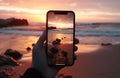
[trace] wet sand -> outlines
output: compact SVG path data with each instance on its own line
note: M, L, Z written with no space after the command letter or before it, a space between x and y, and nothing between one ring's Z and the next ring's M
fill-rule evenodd
M96 49L90 45L89 46L89 47L84 45L81 46L92 51L89 52L84 49L80 49L83 50L85 50L86 52L85 54L84 51L81 52L83 53L77 53L77 59L74 65L75 66L69 67L67 67L61 70L60 73L72 75L73 77L74 78L120 78L120 60L119 62L120 56L120 44L116 44L118 45L104 46L98 46L100 47ZM91 46L92 49L90 49ZM81 47L80 45L79 47Z
M0 34L0 54L5 52L6 50L6 49L10 48L15 50L19 50L20 52L23 51L21 52L26 52L26 48L29 46L31 48L33 47L31 46L33 43L37 43L35 42L37 41L39 37L35 36L27 36L17 35L13 35L9 34L11 35L7 34Z
M35 43L37 42L35 41L37 41L39 37L35 36L26 36L16 35L12 35L0 34L0 55L3 55L6 50L12 48L10 49L16 50L23 54L23 55L22 59L18 60L18 62L22 65L18 66L8 66L0 67L0 71L8 70L5 72L8 72L12 74L14 78L19 78L22 74L23 76L23 74L26 70L27 68L31 67L32 59L31 55L32 57L32 49L31 51L27 51L26 48L28 47L32 48L32 44Z

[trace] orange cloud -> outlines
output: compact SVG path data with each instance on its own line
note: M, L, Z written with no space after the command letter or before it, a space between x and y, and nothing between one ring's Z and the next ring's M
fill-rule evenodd
M120 0L49 0L51 1L45 0L29 0L31 1L25 0L0 0L0 14L1 18L14 17L26 18L30 20L31 21L38 21L38 19L45 22L46 13L47 11L52 9L57 10L71 10L75 11L76 17L76 21L83 22L104 22L112 22L110 21L116 22L120 22L120 10L119 4L120 6Z

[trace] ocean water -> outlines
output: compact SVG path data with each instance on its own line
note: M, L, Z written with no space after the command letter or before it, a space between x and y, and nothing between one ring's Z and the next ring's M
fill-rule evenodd
M57 28L59 29L54 29L50 30L52 29L48 30L48 43L51 43L58 38L59 39L61 39L61 43L65 44L65 43L69 44L67 43L73 43L73 29L67 28L62 29L60 28L61 29Z
M75 32L76 38L78 38L79 39L81 44L95 44L108 43L119 44L120 42L120 24L94 24L96 25L90 24L76 24ZM16 27L12 27L0 28L0 34L10 34L8 35L14 34L26 36L40 36L45 29L45 26L14 26ZM66 29L62 30L61 34L65 34L67 35L71 34L71 30L69 29ZM53 32L57 33L59 30L58 31L56 30Z

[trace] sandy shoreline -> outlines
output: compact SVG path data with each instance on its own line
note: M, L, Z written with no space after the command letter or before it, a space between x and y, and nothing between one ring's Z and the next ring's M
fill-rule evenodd
M28 46L32 48L31 44L32 46L33 43L37 43L35 42L37 41L39 37L35 36L28 36L16 35L2 34L0 34L0 53L7 51L5 50L9 48L16 50L23 51L21 52L26 52L26 49Z
M28 47L32 48L32 45L34 42L35 44L38 38L37 36L26 36L16 35L12 35L0 34L0 43L1 41L0 46L0 55L3 55L4 53L7 49L11 49L16 50L23 54L23 55L22 59L18 60L18 62L22 65L18 66L6 66L1 68L0 66L0 71L8 70L6 71L9 72L13 75L14 78L18 78L25 72L27 68L31 67L32 59L31 54L32 56L32 49L31 51L27 51L26 48Z
M94 45L81 44L77 45L79 49L78 50L76 53L77 55L77 59L73 67L67 67L61 70L59 73L67 74L68 75L72 75L73 77L74 78L120 78L120 61L119 63L120 55L120 44L107 46L95 45ZM38 39L38 37L36 36L26 36L12 35L8 35L0 34L0 40L1 44L0 45L0 53L2 54L6 49L11 48L19 51L23 54L23 58L20 60L19 61L21 64L21 66L12 67L12 70L8 70L12 73L13 73L15 78L19 78L19 76L23 74L26 69L31 66L31 52L27 52L26 49L28 46L32 48L32 43L35 43ZM8 67L9 69L9 66Z
M89 53L80 53L76 56L78 57L76 62L75 62L74 66L70 67L68 67L60 71L60 73L69 74L70 74L75 78L120 78L120 61L119 63L120 55L120 44L116 45L106 46L101 46L100 48Z

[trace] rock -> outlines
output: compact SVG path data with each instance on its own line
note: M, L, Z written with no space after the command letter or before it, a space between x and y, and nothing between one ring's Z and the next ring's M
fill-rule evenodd
M13 78L13 75L7 72L0 72L0 78Z
M56 27L52 26L47 28L50 30L55 29L56 29Z
M61 39L57 38L56 37L56 41L60 43L61 41Z
M74 51L77 51L78 49L78 47L76 46L74 46Z
M50 49L51 53L55 54L58 53L59 50L57 49L59 48L53 47L51 48Z
M35 44L35 43L33 43L32 45L34 48Z
M8 48L4 54L7 56L9 56L16 60L18 60L22 58L22 54L19 52L15 50L9 49Z
M25 19L19 19L13 18L9 18L7 19L0 19L0 27L6 27L11 26L15 26L28 25L28 21Z
M0 55L0 66L4 66L6 63L5 64L3 57L2 59Z
M8 65L17 66L21 64L19 63L15 60L16 59L11 58L7 58L6 64Z
M10 53L14 51L11 49L7 49L5 53L4 52L5 55Z
M101 43L102 46L109 46L113 44L110 43Z
M26 48L27 51L31 51L31 48L29 47Z
M58 45L61 44L57 41L53 41L52 44L54 45Z
M77 44L79 43L79 40L75 38L75 39L74 43Z
M1 56L0 54L0 66L8 65L15 66L21 65L14 59L9 57Z
M52 44L55 45L59 45L61 41L61 39L57 38L55 38L57 39L53 41Z
M68 53L65 51L63 51L61 52L64 57L67 57Z

